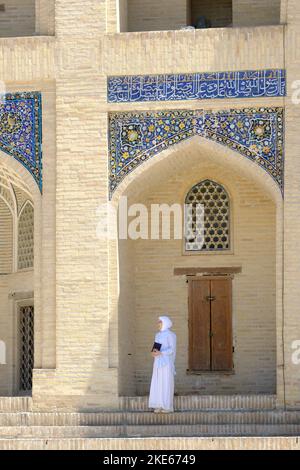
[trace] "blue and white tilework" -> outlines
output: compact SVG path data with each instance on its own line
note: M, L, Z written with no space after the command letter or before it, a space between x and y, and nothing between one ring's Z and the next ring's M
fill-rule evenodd
M276 69L274 70L240 71L234 72L220 72L185 74L151 75L131 76L114 76L108 77L108 101L112 103L133 102L164 101L197 100L207 99L281 97L286 96L286 70Z
M25 92L23 93L9 93L0 97L0 149L20 162L32 175L42 192L42 125L41 94L38 92Z
M276 107L270 108L248 108L217 111L191 110L171 110L167 111L111 113L109 117L109 143L110 159L109 163L110 181L110 191L111 195L123 179L137 167L167 148L196 135L212 140L230 148L256 163L269 173L283 192L284 156L284 128L283 109Z

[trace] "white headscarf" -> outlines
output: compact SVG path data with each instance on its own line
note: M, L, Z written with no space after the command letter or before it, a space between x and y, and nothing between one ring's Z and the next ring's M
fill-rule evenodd
M159 320L162 321L162 326L160 331L165 331L170 328L172 327L172 322L169 317L165 316L161 316L160 315Z

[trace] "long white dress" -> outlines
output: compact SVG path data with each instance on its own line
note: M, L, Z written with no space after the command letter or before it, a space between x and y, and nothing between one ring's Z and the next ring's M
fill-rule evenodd
M155 342L163 344L160 351L162 354L154 358L153 371L150 390L149 403L149 408L162 409L170 411L173 411L174 385L175 366L176 350L176 334L168 329L164 331L158 332L155 337Z

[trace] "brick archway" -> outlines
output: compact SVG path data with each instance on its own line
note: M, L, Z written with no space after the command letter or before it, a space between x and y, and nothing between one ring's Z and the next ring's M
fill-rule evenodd
M268 233L272 233L274 244L274 261L276 256L276 284L281 290L282 282L282 246L283 201L281 191L277 183L262 167L229 148L200 136L195 136L163 151L154 158L150 158L138 167L123 180L114 193L112 199L112 204L117 207L121 196L127 196L129 203L133 202L143 203L147 200L157 202L156 196L164 193L164 185L172 185L172 190L166 189L166 198L170 197L173 204L173 193L176 202L183 201L188 189L198 182L200 173L202 179L210 177L223 184L231 184L227 188L232 199L233 205L233 211L237 211L237 196L239 184L232 175L238 174L248 182L250 195L259 188L263 199L271 199L276 207L276 219ZM110 240L110 294L111 302L109 327L113 346L118 351L117 331L121 329L123 337L125 326L130 323L126 317L127 311L125 306L129 295L127 280L133 281L129 274L136 271L130 267L130 263L134 263L135 255L128 258L128 254L132 248L125 240L121 242L117 240ZM280 294L276 299L272 316L274 323L281 325L282 317L282 304ZM277 391L281 389L283 378L280 370L277 370ZM134 390L125 391L123 378L120 374L120 393L135 393ZM130 363L125 366L120 358L120 369L132 373ZM278 364L282 357L282 348L278 345L276 354ZM142 298L155 299L155 292L151 292L148 296ZM158 253L153 245L149 250L149 254ZM142 270L144 275L149 264L146 260ZM119 350L119 358L127 357L123 350ZM234 250L226 260L227 264L229 258L236 259ZM190 175L183 185L181 178L185 179L185 173ZM154 312L159 308L157 304L150 310ZM190 257L184 264L193 263ZM172 273L170 267L163 273ZM280 338L281 330L277 329L276 333ZM217 257L215 263L211 260L212 264L220 263ZM215 173L211 173L211 168L215 168ZM140 251L138 259L143 259ZM171 308L166 300L166 308ZM163 256L168 256L168 249ZM272 288L274 293L275 279ZM240 216L235 212L235 218ZM258 228L257 233L262 233ZM156 266L157 262L150 266Z

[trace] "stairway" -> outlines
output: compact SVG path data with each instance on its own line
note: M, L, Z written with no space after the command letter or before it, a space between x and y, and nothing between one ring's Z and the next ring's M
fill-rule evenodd
M120 411L70 413L56 412L46 413L33 411L32 398L0 398L0 449L17 448L66 448L97 448L114 440L122 447L136 441L143 445L149 445L153 441L169 439L178 448L188 437L190 442L211 442L216 438L245 439L265 438L278 436L282 439L289 437L300 436L300 411L289 411L277 410L275 395L243 395L238 396L185 396L175 397L175 412L171 414L154 414L147 409L147 397L120 398ZM294 444L298 446L298 440L293 439ZM275 440L269 440L274 445Z

